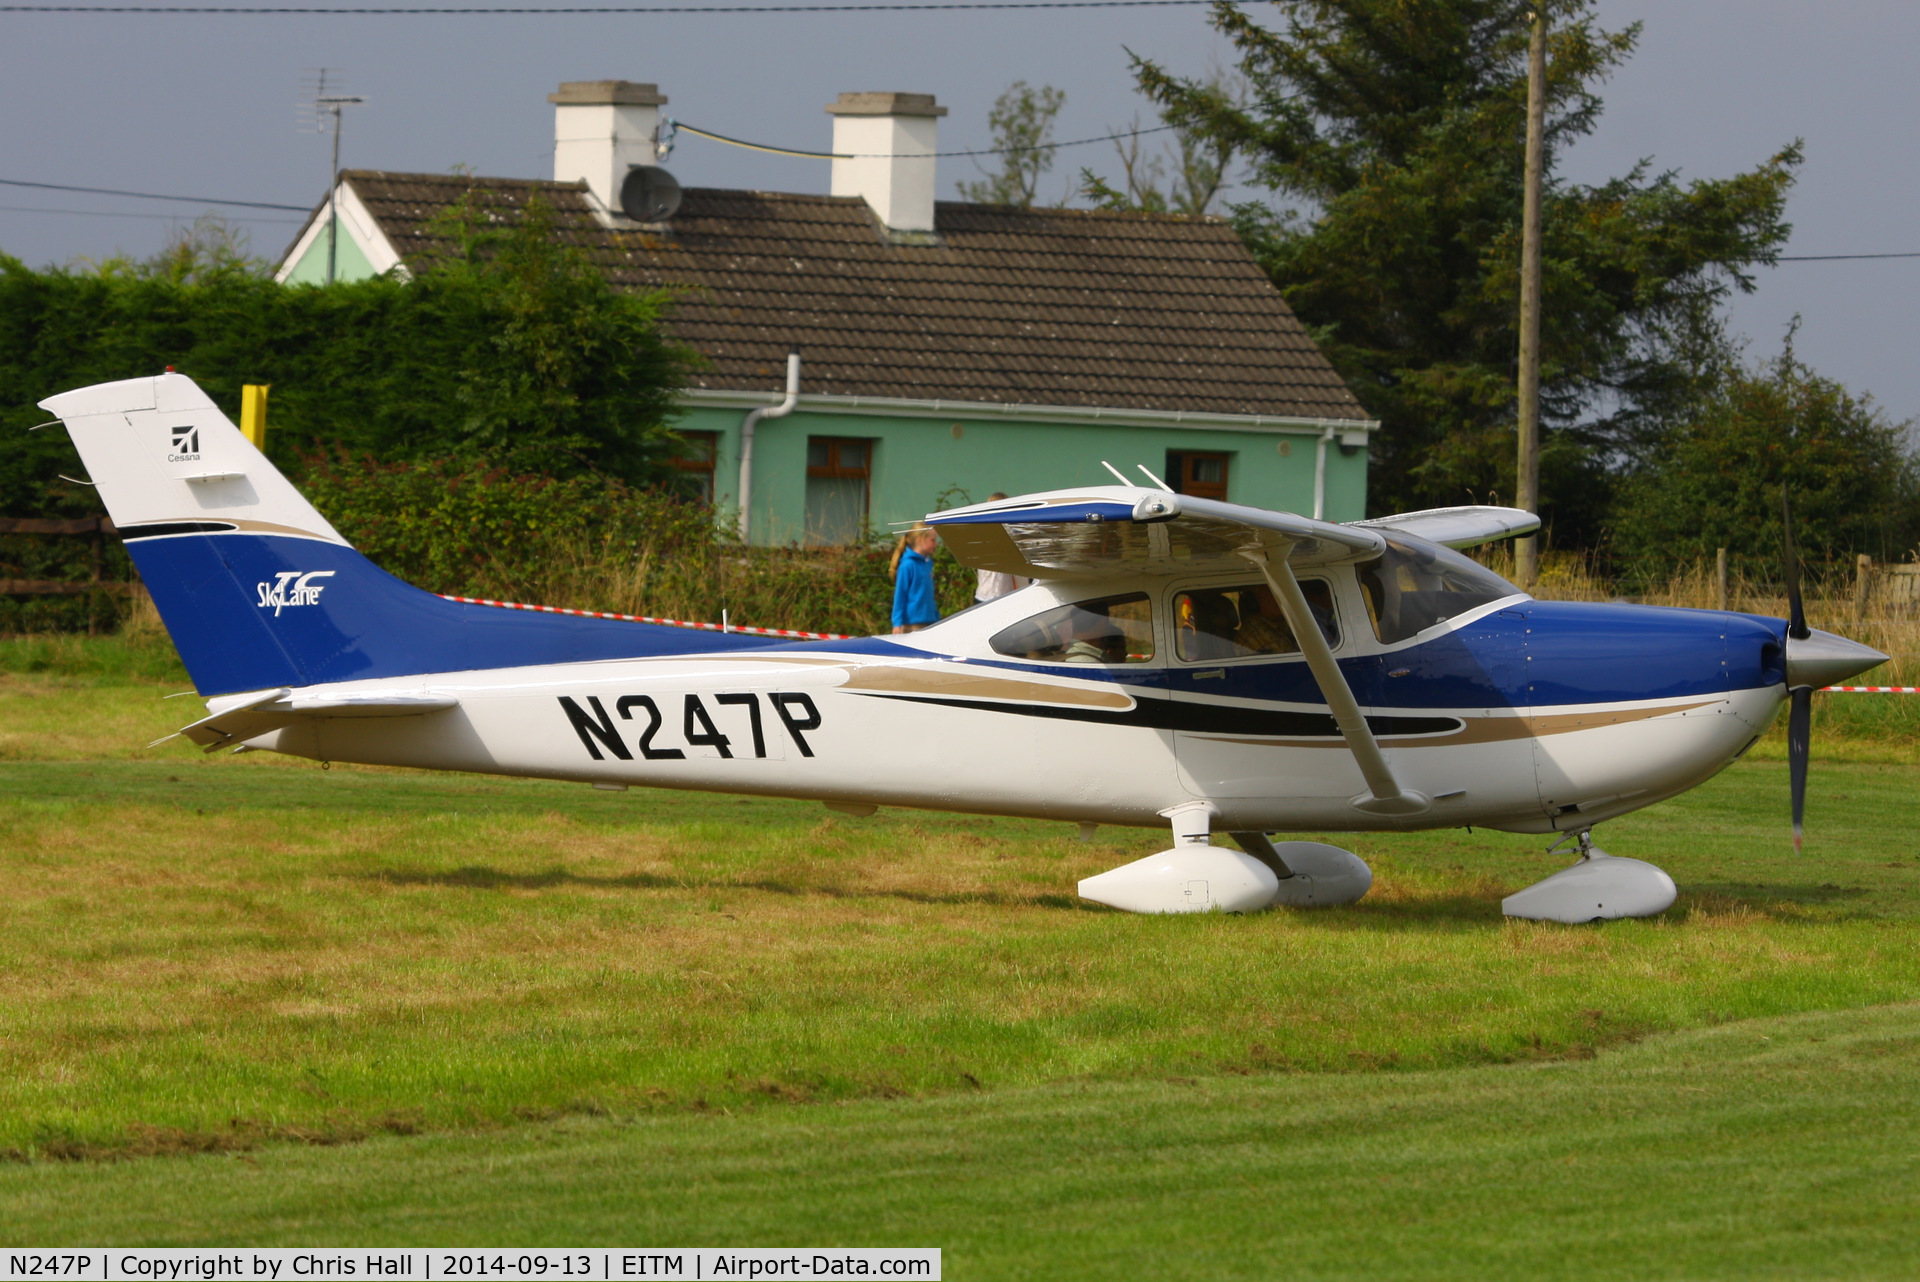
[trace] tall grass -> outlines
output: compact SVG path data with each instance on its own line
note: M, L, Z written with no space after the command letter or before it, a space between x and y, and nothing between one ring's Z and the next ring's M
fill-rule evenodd
M1815 563L1806 567L1802 585L1803 603L1809 626L1843 635L1885 652L1890 661L1851 679L1856 684L1907 686L1920 684L1920 609L1901 598L1905 585L1885 567L1871 568L1862 594L1858 566ZM1815 702L1815 754L1824 758L1910 762L1920 758L1920 696L1833 693L1820 695ZM1621 601L1676 608L1719 609L1720 595L1715 564L1705 561L1675 566L1664 580L1643 581L1639 595L1620 596L1618 583L1598 572L1592 559L1581 553L1546 553L1533 594L1542 600ZM1759 580L1738 571L1728 574L1725 608L1775 618L1787 617L1788 607L1784 584ZM1784 721L1781 717L1754 751L1761 758L1776 759L1785 756ZM1513 577L1513 555L1510 544L1484 550L1482 560L1497 572Z

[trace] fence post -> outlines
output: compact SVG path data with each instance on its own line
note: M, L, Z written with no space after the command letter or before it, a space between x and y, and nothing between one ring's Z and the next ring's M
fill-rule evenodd
M102 536L97 528L91 537L91 555L90 586L88 594L88 635L92 637L97 635L97 618L100 594L102 545Z
M1716 608L1722 612L1729 609L1728 588L1728 555L1726 547L1718 547L1716 554Z
M1869 554L1861 553L1857 555L1854 609L1854 619L1856 626L1864 622L1871 594L1872 570L1872 559Z
M267 398L270 385L249 385L242 386L242 398L241 429L244 437L264 454L267 427L266 418Z

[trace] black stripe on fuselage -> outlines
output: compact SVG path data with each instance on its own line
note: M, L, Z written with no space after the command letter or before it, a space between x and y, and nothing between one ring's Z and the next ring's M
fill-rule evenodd
M1340 738L1341 733L1331 714L1178 701L1161 698L1137 698L1133 709L1116 711L1027 703L1007 703L945 697L848 691L853 694L950 707L1043 718L1200 733L1253 735L1294 738ZM1446 734L1461 730L1464 724L1459 718L1369 715L1365 721L1376 737Z
M118 532L121 538L128 541L140 539L175 535L231 532L238 528L233 523L214 521L178 522L150 523L119 527Z

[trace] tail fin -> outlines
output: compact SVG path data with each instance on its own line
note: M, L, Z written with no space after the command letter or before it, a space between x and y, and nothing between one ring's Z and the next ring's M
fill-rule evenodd
M379 569L351 547L188 377L172 374L78 388L40 403L63 420L200 693L210 695L361 679L772 645L761 638L711 634L616 621L516 612L453 602L413 587Z

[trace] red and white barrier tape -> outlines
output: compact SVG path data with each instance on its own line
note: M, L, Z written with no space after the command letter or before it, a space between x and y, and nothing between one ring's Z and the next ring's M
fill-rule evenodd
M663 618L588 611L558 607L440 594L444 599L461 603L580 617L604 619L719 632L813 640L840 640L853 639L851 635L678 620ZM1920 694L1920 686L1830 686L1820 688L1822 692Z
M1920 687L1908 686L1831 686L1820 688L1822 692L1863 693L1920 694Z
M460 603L588 618L604 619L719 632L811 640L838 640L853 639L850 635L690 621L579 610L541 605L518 603L440 594L445 599Z

